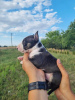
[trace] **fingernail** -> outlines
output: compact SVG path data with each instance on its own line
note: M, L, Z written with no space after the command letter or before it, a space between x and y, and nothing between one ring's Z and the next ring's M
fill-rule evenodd
M58 61L59 65L61 62L59 58Z

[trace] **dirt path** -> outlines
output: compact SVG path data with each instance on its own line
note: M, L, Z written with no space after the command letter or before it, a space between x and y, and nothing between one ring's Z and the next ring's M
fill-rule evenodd
M0 50L5 49L11 49L16 48L16 46L14 47L0 47Z

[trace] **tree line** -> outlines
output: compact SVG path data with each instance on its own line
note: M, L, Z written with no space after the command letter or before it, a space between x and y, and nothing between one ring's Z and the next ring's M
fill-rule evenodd
M75 18L74 21L69 24L71 25L69 25L67 30L65 31L62 30L61 33L59 30L53 31L49 31L49 32L45 34L45 39L42 39L41 41L46 48L50 48L61 49L70 49L74 48L75 50Z

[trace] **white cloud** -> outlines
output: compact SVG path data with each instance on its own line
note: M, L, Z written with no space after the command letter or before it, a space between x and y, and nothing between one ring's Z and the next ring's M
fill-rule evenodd
M54 26L50 29L53 31L58 30L60 28L55 26Z
M1 37L5 38L9 38L11 37L7 35L5 35Z
M34 12L35 11L41 12L42 8L42 4L40 3L34 8Z
M41 3L46 6L50 6L51 4L51 0L31 0L33 1L29 0L14 0L8 1L0 0L0 9L4 10L5 8L6 10L13 9L18 9L26 7L24 8L26 8L30 7L34 4L38 5L36 4Z
M54 12L52 13L48 13L46 14L46 18L49 19L53 18L56 14L58 12Z
M43 11L48 12L53 11L53 9L46 9Z
M1 36L0 37L3 38L11 38L11 36L6 34L2 34L4 33L0 34Z
M75 6L74 9L75 11Z
M61 19L59 18L57 18L57 12L53 12L51 13L49 12L54 10L52 9L47 9L48 6L52 5L51 2L51 0L31 0L33 1L29 0L16 0L8 1L0 0L0 13L1 11L0 16L0 32L5 32L3 31L9 32L7 31L12 32L12 31L17 32L15 31L24 32L28 32L32 33L38 30L39 31L42 33L47 32L47 29L51 28L51 27L57 23L60 23L61 21ZM17 11L15 10L16 8L17 10ZM46 14L43 13L45 12Z
M51 6L52 5L51 0L45 0L43 4L45 6Z

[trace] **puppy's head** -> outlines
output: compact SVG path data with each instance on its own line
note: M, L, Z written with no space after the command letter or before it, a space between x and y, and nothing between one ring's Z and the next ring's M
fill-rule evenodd
M17 48L20 52L24 53L31 49L32 48L37 44L39 40L38 31L33 35L31 35L23 39L23 40L17 47Z

